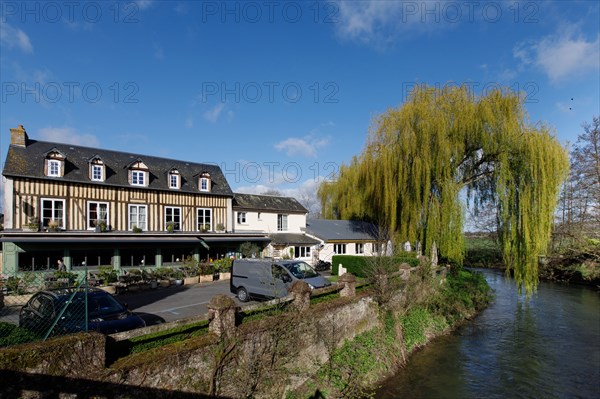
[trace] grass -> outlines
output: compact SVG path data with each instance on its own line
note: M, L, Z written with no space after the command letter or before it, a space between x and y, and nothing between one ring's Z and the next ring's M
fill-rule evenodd
M167 330L132 338L128 340L122 341L117 344L122 355L125 356L129 354L138 353L162 346L176 342L182 341L207 334L209 322L207 319L199 322L183 326L180 326Z

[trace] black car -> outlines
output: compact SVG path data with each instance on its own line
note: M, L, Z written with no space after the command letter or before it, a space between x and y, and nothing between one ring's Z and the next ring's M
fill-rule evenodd
M87 331L97 331L107 334L125 331L145 326L144 320L130 311L110 294L97 288L79 289L73 288L49 291L41 291L33 295L26 305L22 307L19 320L19 326L26 328L41 336L45 336L48 330L52 328L51 335L59 335L82 331L86 331L86 291L87 293Z

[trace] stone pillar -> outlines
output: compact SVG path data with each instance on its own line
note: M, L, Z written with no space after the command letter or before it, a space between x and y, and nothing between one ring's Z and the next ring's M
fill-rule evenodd
M296 311L302 312L308 309L310 305L310 297L311 289L306 282L297 280L289 287L288 292L295 297L291 305Z
M235 330L235 323L236 305L234 300L226 295L222 294L218 294L211 299L208 305L210 322L209 327L209 332L214 333L219 337L232 334Z
M349 273L345 273L339 278L338 282L344 286L340 292L340 297L354 297L356 294L356 278L353 274Z

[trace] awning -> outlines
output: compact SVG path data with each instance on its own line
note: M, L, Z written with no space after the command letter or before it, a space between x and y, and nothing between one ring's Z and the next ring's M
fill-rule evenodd
M203 237L202 239L207 242L211 243L226 242L244 242L248 241L253 242L268 242L272 240L267 237L261 236L263 237L243 237L245 236L237 237L220 237L212 236L210 237Z
M117 243L124 243L159 244L163 243L186 244L198 244L206 246L203 240L199 237L170 235L156 236L127 236L109 235L105 236L101 234L94 235L70 236L62 236L60 232L55 234L39 234L6 236L0 237L0 242L31 243L104 243L110 244Z

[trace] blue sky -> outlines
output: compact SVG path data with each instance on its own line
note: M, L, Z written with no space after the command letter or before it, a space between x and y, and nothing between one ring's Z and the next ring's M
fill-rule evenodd
M302 199L313 196L320 181L361 151L373 118L388 108L401 106L410 88L418 84L438 85L467 83L477 95L500 85L525 92L531 122L541 120L554 127L561 142L575 141L583 123L600 114L600 3L595 1L490 2L482 1L239 1L110 1L28 2L0 2L0 126L1 158L5 160L10 128L23 124L31 138L84 145L221 165L234 191L259 193L271 188Z

